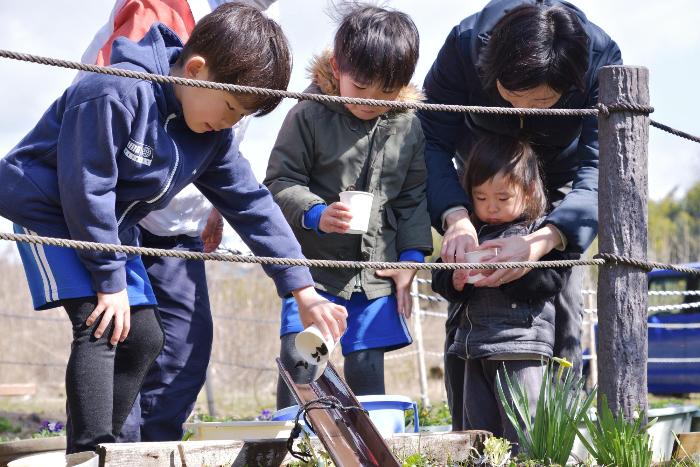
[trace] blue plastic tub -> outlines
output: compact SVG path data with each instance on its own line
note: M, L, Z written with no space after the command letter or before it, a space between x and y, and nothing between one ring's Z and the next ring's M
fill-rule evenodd
M414 431L419 432L418 410L416 402L405 396L395 395L368 395L356 397L364 409L368 411L370 418L382 435L386 437L396 433L405 433L405 418L404 413L407 409L413 411L414 423ZM273 413L272 420L280 421L287 420L293 420L298 412L298 405L284 408Z

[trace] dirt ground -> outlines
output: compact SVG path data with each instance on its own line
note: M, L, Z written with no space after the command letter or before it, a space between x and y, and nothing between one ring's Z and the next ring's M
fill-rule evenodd
M65 423L65 392L62 385L45 385L37 388L37 392L34 396L12 397L0 397L0 439L10 440L31 438L33 434L38 433L44 421Z

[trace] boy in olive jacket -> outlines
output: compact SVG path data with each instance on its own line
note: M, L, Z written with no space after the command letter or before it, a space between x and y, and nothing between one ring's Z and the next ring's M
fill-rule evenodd
M395 261L422 261L433 249L426 200L426 170L424 160L424 138L418 118L410 111L392 111L384 107L302 101L291 109L280 131L269 161L265 182L295 233L307 258L337 260ZM360 4L345 15L335 36L334 49L314 59L309 69L312 83L307 92L338 96L415 102L421 99L420 92L409 83L417 62L419 41L416 27L408 16L399 12ZM344 304L348 310L348 329L340 340L345 358L344 374L351 389L358 395L384 393L384 352L409 345L412 341L405 320L411 313L410 286L415 270L388 270L382 271L324 268L311 268L318 292L338 304ZM294 346L294 337L303 330L294 300L283 300L280 357L297 382L307 381L314 369L296 365L301 359ZM367 232L360 235L347 233L351 216L348 205L338 201L340 192L346 190L368 191L374 195ZM283 382L278 381L278 409L295 403Z

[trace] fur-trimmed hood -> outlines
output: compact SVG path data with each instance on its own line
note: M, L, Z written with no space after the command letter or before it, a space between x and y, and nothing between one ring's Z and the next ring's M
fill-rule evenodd
M332 49L325 49L321 54L313 57L307 68L307 73L312 82L323 94L331 96L339 96L339 84L332 71L330 60L333 54ZM411 83L401 89L396 100L399 102L418 103L424 101L425 97L418 87ZM413 112L413 110L396 109L389 112L391 113Z

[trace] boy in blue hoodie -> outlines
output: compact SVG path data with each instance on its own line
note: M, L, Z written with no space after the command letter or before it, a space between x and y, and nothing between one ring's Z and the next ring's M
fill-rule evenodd
M234 145L231 127L245 115L265 115L276 107L280 98L236 95L227 92L102 75L89 75L72 86L54 103L31 132L0 162L0 215L13 220L17 232L116 244L136 244L135 225L150 212L165 207L176 193L193 182L232 225L256 255L303 258L298 243L268 191L255 180L249 165ZM74 337L66 375L67 407L71 416L67 453L96 449L97 444L113 442L133 404L146 371L162 347L163 337L153 293L140 257L125 254L84 251L26 244L18 244L36 310L63 306L72 322ZM253 8L238 4L224 4L198 23L185 47L170 29L156 24L139 43L117 39L111 52L114 67L181 77L285 90L289 80L291 62L288 44L278 25ZM311 276L306 267L264 266L282 296L295 296L305 325L313 323L336 340L345 328L345 308L331 303L316 294Z

